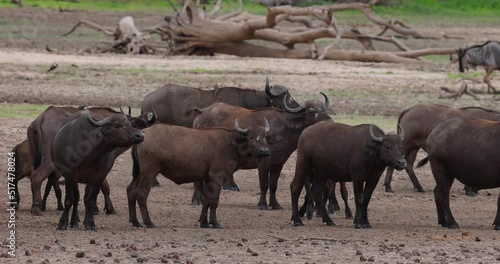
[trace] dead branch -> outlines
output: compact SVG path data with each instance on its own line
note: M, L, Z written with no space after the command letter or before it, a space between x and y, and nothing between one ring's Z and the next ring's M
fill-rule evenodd
M66 33L62 34L62 36L66 36L70 34L76 30L80 25L84 25L88 27L104 33L105 35L110 36L114 36L115 31L114 30L114 29L109 27L105 27L101 26L89 21L81 19L78 23L74 25L72 29Z
M456 91L452 91L452 90L446 87L441 87L442 90L450 94L444 95L440 95L439 98L442 99L452 99L450 98L457 99L461 97L461 96L465 94L470 96L474 98L476 100L480 100L478 96L477 96L472 92L468 90L467 83L465 82L463 82L460 89Z
M24 7L23 1L21 0L11 0L11 3L18 5L20 7Z

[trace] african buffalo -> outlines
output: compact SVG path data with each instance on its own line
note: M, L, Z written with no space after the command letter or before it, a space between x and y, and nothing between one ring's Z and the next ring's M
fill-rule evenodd
M500 122L496 122L482 119L472 119L452 118L438 125L430 134L427 140L427 148L428 156L418 163L417 167L422 166L429 160L434 178L436 182L434 193L438 217L438 224L444 227L455 228L459 228L451 212L449 199L451 187L455 178L462 183L476 189L487 189L500 187L500 164L498 160L500 148ZM500 194L498 200L497 213L493 224L495 230L500 230Z
M276 198L276 193L279 177L284 164L297 147L297 143L302 132L305 128L318 122L325 120L331 120L331 118L327 113L329 102L327 96L321 92L326 101L318 108L314 101L308 101L302 106L291 108L288 104L287 97L283 97L283 103L285 110L273 108L264 108L253 110L246 109L242 107L235 106L222 103L216 103L202 110L200 115L196 118L193 124L193 128L214 127L230 127L230 122L236 118L245 126L251 126L255 125L264 118L268 119L271 125L271 130L268 134L268 142L271 153L270 157L257 160L242 165L242 169L254 169L258 167L260 191L260 198L257 206L262 210L267 210L268 206L266 197L268 189L270 193L269 205L273 209L282 209Z
M367 208L372 194L385 168L391 166L399 170L404 169L406 163L401 153L403 133L400 129L400 135L384 135L383 131L372 125L349 126L332 122L321 122L304 130L299 140L297 154L295 177L290 185L292 202L292 219L295 226L303 225L299 215L298 200L304 185L309 179L312 183L311 193L323 221L330 225L334 225L326 210L323 200L324 189L328 179L344 182L352 181L354 192L356 208L354 223L356 228L371 228L367 215Z
M79 192L77 183L85 183L89 188L84 198L85 210L84 226L86 230L95 230L96 228L92 209L96 207L97 196L102 184L113 165L116 158L133 144L138 144L144 140L144 135L138 128L133 128L130 122L124 114L113 114L101 120L94 120L89 110L83 110L70 118L56 134L51 145L50 152L54 167L54 171L59 177L63 176L65 180L65 207L57 226L57 230L66 230L68 225L68 217L69 211L73 205L70 227L78 227L79 218L78 213ZM95 113L94 116L100 117Z
M142 112L150 111L154 108L158 114L158 122L192 128L193 126L193 120L199 115L193 110L196 108L204 108L209 106L216 102L222 102L227 104L240 106L249 109L254 109L273 106L280 108L282 102L282 98L289 94L286 87L279 85L270 86L266 77L266 86L263 92L251 89L245 89L233 87L222 87L211 90L204 90L196 88L173 84L168 84L149 94L144 99L142 105ZM299 105L289 96L290 104L293 108Z
M270 129L269 122L263 117L259 125L249 126L243 130L239 125L238 119L234 120L234 130L221 128L203 129L195 129L163 124L157 124L144 130L146 140L141 144L132 147L133 167L133 179L127 188L130 222L137 227L141 227L136 214L136 202L138 202L144 223L148 227L155 227L150 219L147 207L147 200L153 181L159 173L178 184L202 181L205 183L202 200L203 204L200 219L202 228L212 227L220 228L216 215L221 188L224 180L250 160L269 155L270 151L266 143L267 133ZM207 221L207 211L210 207L210 221Z
M33 198L31 213L35 215L40 215L40 210L45 211L46 205L46 197L52 186L59 188L55 174L53 174L54 168L50 154L50 150L53 138L57 132L67 121L73 115L83 108L50 106L30 124L27 130L29 150L29 156L22 159L26 161L30 161L30 170L23 173L25 175L31 174L31 186ZM156 119L156 115L154 111L143 114L137 117L131 117L129 108L128 118L133 125L140 129L147 127L154 123ZM105 199L105 210L107 214L111 214L115 212L109 197L109 186L106 181L102 186ZM107 107L90 107L89 110L104 117L123 112L119 112ZM49 177L43 202L41 196L41 183Z
M500 42L494 41L488 41L481 45L477 45L463 49L459 49L458 53L459 71L463 73L465 69L469 70L469 67L476 68L476 66L481 66L485 69L486 73L484 81L487 85L487 90L489 94L491 89L492 93L497 93L490 81L490 76L494 70L500 70Z
M406 171L410 178L415 189L420 192L424 192L424 190L416 177L413 167L419 149L426 151L426 142L429 135L436 126L447 119L455 117L474 118L479 118L496 121L500 121L500 113L495 111L477 107L473 107L453 108L448 106L431 104L427 105L420 104L411 107L401 112L398 117L398 126L401 126L405 132L405 137L403 141L403 147L402 151L407 163ZM384 182L385 192L393 192L391 185L392 176L394 168L388 167ZM473 190L466 187L466 194L471 196L475 195Z

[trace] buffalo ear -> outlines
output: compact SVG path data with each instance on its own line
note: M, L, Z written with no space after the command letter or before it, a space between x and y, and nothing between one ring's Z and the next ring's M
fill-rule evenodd
M379 150L378 147L373 144L369 144L367 145L366 146L364 151L365 155L366 155L370 157L373 157L377 155Z
M267 137L267 141L268 145L274 145L281 141L282 140L284 139L279 135L275 134L271 135L268 135Z

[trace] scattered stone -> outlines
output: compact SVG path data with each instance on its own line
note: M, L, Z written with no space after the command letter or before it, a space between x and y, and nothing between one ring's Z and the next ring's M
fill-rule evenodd
M465 231L462 232L462 237L466 237L470 235L470 233Z
M216 263L216 260L210 260L210 263Z
M25 262L28 263L33 263L33 259L29 259Z
M60 248L60 252L61 251L65 252L66 250L67 249L63 246L61 246Z
M278 242L280 243L286 241L282 238L278 238L277 241Z
M242 247L244 245L242 243L238 242L237 245L237 247Z
M111 257L112 256L112 252L107 252L103 255L106 257Z
M242 242L247 243L248 241L248 239L244 238L241 239Z
M398 245L401 247L405 247L405 245L406 244L402 243Z
M112 249L115 247L110 243L109 242L107 243L106 244L107 249Z
M76 257L79 258L83 258L85 256L85 252L83 250L79 250L78 252L77 250Z
M114 259L113 262L116 263L120 263L120 260L118 259Z
M46 264L50 263L48 259L45 259L45 260L40 263L42 264Z
M356 253L354 254L359 255L363 255L361 251L360 250L356 250Z
M216 242L214 238L209 238L205 241L208 242L212 242L216 243Z
M258 256L259 254L251 249L249 247L247 250L248 254L249 253L253 256Z
M143 257L137 257L137 262L140 263L147 262L147 258Z
M414 258L414 263L421 263L421 259L417 258L415 260Z
M32 256L32 251L29 249L28 248L25 252L25 255L28 256Z
M366 257L361 255L360 257L360 261L365 262L367 261Z
M312 241L311 245L312 244L313 245L317 245L320 244L316 241Z
M368 262L374 262L375 261L375 257L371 256L368 258Z
M89 260L90 263L94 263L97 262L97 259L93 258Z
M59 240L57 239L55 239L54 243L59 243Z
M475 241L478 242L482 240L478 237L475 237Z
M48 245L44 245L43 249L46 250L50 250L51 247Z
M167 258L163 257L160 259L161 264L162 263L169 263L169 260Z
M91 239L90 242L90 244L96 244L96 240L95 239Z
M134 251L134 253L133 251L130 255L130 257L135 258L139 257L138 256L138 253Z

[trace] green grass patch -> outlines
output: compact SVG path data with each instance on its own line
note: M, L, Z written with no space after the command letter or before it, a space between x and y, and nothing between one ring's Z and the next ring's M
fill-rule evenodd
M424 56L424 58L434 62L443 63L449 62L450 60L449 61L450 56L448 55L426 55L428 56Z
M349 125L372 124L377 126L385 131L395 131L397 123L397 116L381 116L373 115L375 116L361 115L337 114L332 116L332 118L335 122Z
M43 111L45 111L48 106L47 105L25 104L19 104L1 103L0 106L0 117L5 117L26 118L31 119L35 118L40 115Z
M448 73L448 79L456 80L458 79L469 78L473 78L484 77L485 73L481 71L476 71L474 72L462 73L458 73L452 72Z

